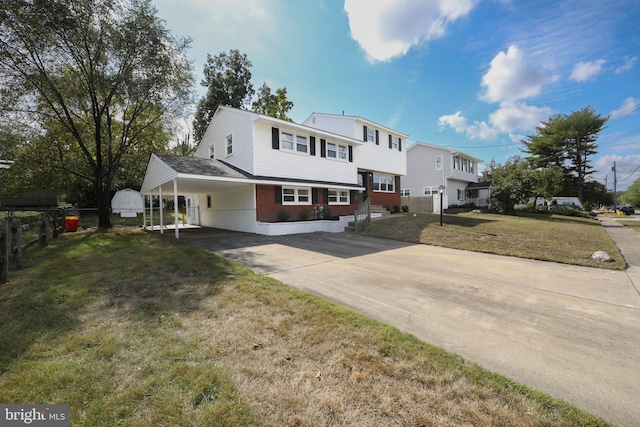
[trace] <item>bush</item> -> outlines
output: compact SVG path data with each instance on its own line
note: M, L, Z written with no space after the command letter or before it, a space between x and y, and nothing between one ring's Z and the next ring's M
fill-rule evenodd
M277 216L278 221L285 221L289 220L291 216L290 212L285 209L280 209L282 210L278 211Z
M394 205L393 208L392 213L400 213L401 211L401 209L399 205Z
M407 212L409 211L409 206L407 205L403 205L402 207L402 211L406 213Z
M307 209L303 209L300 213L299 215L302 220L308 220L311 216L311 212Z
M322 216L324 219L328 219L331 218L332 214L331 209L325 206L322 212Z

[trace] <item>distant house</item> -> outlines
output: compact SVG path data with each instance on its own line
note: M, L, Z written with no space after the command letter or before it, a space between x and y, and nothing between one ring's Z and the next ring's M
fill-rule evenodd
M401 187L402 203L410 206L410 210L417 211L439 212L439 187L444 185L443 209L450 207L471 204L481 207L488 206L489 200L489 184L479 182L478 169L483 160L453 149L421 142L416 142L407 147L407 174L401 178Z
M185 196L188 223L198 225L268 235L321 231L343 231L360 203L367 199L373 204L400 205L400 176L406 172L406 152L403 145L407 135L359 117L313 114L303 125L235 108L220 106L216 111L198 147L194 158L153 153L149 161L141 190L144 195ZM284 210L293 221L310 212L313 218L320 217L329 208L334 221L319 221L277 222Z

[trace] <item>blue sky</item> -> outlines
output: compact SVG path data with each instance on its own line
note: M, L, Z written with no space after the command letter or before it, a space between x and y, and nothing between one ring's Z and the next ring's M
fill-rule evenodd
M285 86L294 107L288 115L299 124L313 112L357 115L409 134L411 140L451 147L485 160L503 163L512 155L520 154L521 140L535 132L535 126L555 113L569 114L588 106L611 118L598 140L599 152L591 161L598 171L593 177L613 189L612 165L616 162L619 191L640 177L640 0L211 0L154 0L158 13L174 35L193 39L188 52L199 84L206 56L237 48L252 61L252 81L256 90L265 82L273 89ZM198 96L205 94L205 88L198 86Z

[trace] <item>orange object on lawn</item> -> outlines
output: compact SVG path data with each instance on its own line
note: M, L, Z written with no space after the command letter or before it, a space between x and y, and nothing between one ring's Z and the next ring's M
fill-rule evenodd
M77 231L78 227L79 217L78 215L74 215L72 216L65 216L65 221L66 231L73 232Z

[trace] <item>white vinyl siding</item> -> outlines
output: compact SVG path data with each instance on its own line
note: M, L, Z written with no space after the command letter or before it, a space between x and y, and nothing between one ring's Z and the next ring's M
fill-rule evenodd
M282 149L282 134L287 133L293 135L295 144L295 137L298 133L283 127L279 128L280 149L272 149L272 123L255 123L255 156L254 175L278 177L293 179L337 182L348 184L357 184L357 167L354 162L338 161L321 156L321 136L315 135L315 155L310 155L311 133L307 135L299 133L306 138L309 145L307 153L302 153L291 150ZM340 142L333 139L335 143Z

